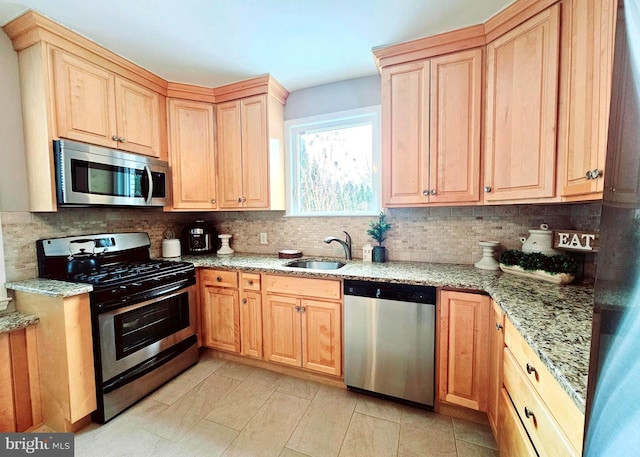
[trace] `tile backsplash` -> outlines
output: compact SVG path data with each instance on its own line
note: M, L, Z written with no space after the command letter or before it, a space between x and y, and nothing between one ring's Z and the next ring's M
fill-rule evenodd
M339 257L344 255L342 247L336 243L327 244L322 241L328 236L344 237L343 231L348 231L353 239L353 258L361 258L363 244L373 243L366 233L368 223L376 217L286 217L283 212L222 212L200 213L166 213L158 210L83 208L61 208L55 213L2 212L2 226L7 280L11 281L31 278L37 276L35 241L42 238L110 232L144 231L149 233L152 242L151 255L159 258L164 229L172 229L178 236L183 227L197 218L202 218L214 224L219 233L232 234L231 247L237 252L276 254L279 249L300 249L305 255ZM528 230L538 228L540 224L547 223L551 229L571 229L593 231L599 228L601 204L597 203L555 205L524 205L387 209L388 221L392 227L384 244L387 248L389 260L468 264L472 264L482 256L478 241L493 240L501 242L498 252L521 247L519 236L528 236ZM592 275L595 258L585 258L585 276ZM260 244L260 232L267 232L268 244Z

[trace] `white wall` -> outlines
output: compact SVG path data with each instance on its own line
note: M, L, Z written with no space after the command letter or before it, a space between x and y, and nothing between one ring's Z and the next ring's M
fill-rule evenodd
M284 113L284 120L297 119L317 115L377 105L381 105L381 85L379 75L374 75L331 83L291 92L286 102Z
M28 207L27 182L24 154L23 131L18 62L17 53L13 50L11 42L4 32L0 29L0 211L26 211Z
M26 169L24 156L23 131L18 62L17 53L13 50L11 42L4 32L0 30L0 211L27 211L28 203ZM2 305L2 299L7 296L3 286L6 278L5 273L5 262L1 218L0 221L0 305Z

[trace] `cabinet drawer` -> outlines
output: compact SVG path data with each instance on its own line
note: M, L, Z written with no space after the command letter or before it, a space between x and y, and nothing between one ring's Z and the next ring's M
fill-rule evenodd
M308 278L271 275L263 275L264 291L293 295L338 300L342 299L342 283L338 280L331 280Z
M539 395L544 401L548 409L567 436L575 449L581 451L583 439L584 419L584 414L579 410L574 402L558 383L546 367L511 322L507 319L505 323L505 344L510 350L514 358L515 363L520 367L521 371L528 379Z
M557 456L577 456L578 454L573 448L548 410L542 400L526 377L525 373L519 368L513 355L509 349L505 347L504 354L504 385L523 424L540 455Z
M499 436L499 443L500 455L503 457L520 456L525 457L537 457L537 454L515 410L506 390L501 388L498 404L498 427L500 431Z
M241 273L241 288L244 290L252 290L259 291L261 288L261 275L257 273Z
M220 270L210 269L203 269L201 272L201 278L203 285L208 286L227 287L238 288L238 273L235 271Z

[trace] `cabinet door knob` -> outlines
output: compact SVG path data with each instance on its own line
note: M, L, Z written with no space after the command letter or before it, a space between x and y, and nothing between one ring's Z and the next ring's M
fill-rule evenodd
M221 276L217 276L216 279L218 282L222 282L222 278Z
M526 406L525 405L524 412L527 419L534 418L535 420L535 414Z
M242 202L242 198L240 197L238 197L237 200L238 203L241 203Z
M247 304L247 299L245 298L243 298L242 302L243 304Z
M254 284L254 280L250 279L249 278L248 283L249 285L253 285Z
M299 312L301 308L299 307L301 306L295 306L294 309L296 312Z
M211 199L211 203L214 204L216 204L216 199Z
M596 169L595 169L591 171L591 173L592 179L596 179L602 177L603 175L603 174L602 170Z
M245 197L241 197L241 200L243 203L246 202L246 198Z
M119 142L124 143L126 141L124 137L119 137L118 140Z
M484 188L484 192L486 193L490 193L492 190L493 189L489 186L485 186Z
M587 170L586 174L585 175L586 180L590 180L593 179L591 170Z
M436 189L433 189L430 191L431 195L436 195L437 193Z
M536 372L535 366L534 368L530 363L527 363L526 366L526 370L528 374L531 374Z
M428 191L430 190L426 189L422 191L422 195L424 196L428 196L430 192Z
M118 141L119 139L117 135L114 135L111 137L113 141Z
M496 330L499 331L503 328L503 325L499 324L501 323L496 323Z
M302 313L306 312L306 307L302 306L304 307L301 307L300 309Z

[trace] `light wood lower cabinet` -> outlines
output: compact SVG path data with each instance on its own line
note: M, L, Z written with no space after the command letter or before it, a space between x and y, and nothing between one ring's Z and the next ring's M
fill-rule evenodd
M503 367L504 386L516 411L534 446L540 455L580 456L582 451L584 424L584 414L577 407L511 322L505 319L505 343ZM501 430L500 435L514 433L511 429Z
M37 315L40 321L36 328L39 377L39 386L41 394L42 422L55 431L64 432L76 431L91 422L90 414L97 408L95 382L92 332L89 297L88 293L69 297L52 297L15 291L16 309L25 314Z
M462 406L480 411L487 411L489 396L489 331L490 299L487 295L441 290L438 299L439 327L438 350L439 357L438 386L438 397L440 401Z
M203 340L203 346L236 353L260 359L262 358L262 312L261 275L254 273L242 273L235 271L208 269L200 269L199 274Z
M256 273L241 273L241 292L240 315L241 343L241 354L247 356L262 359L263 354L262 329L262 295L260 291L261 287L261 275Z
M238 273L234 271L204 269L200 271L203 326L203 344L208 347L237 353L241 352L240 327L240 312L238 282Z
M499 448L501 457L511 457L515 456L524 457L539 457L536 452L519 417L514 408L506 389L502 388L499 392L498 411L498 427L501 432L496 440Z
M487 414L489 422L497 442L499 442L499 430L498 407L500 391L503 383L502 374L503 353L504 343L504 324L505 318L504 313L498 305L492 299L491 304L491 315L489 324L490 344L489 386L489 398L487 410Z
M7 333L0 334L0 432L23 432L34 426L40 425L42 421L41 413L36 334L36 328L32 326Z
M266 360L304 368L318 372L338 376L342 375L342 281L268 275L264 275L264 284L265 298L263 310L264 356Z

